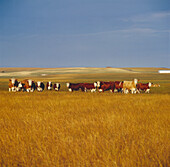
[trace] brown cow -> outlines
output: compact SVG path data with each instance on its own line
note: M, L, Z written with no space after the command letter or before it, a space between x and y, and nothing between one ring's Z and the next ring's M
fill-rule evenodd
M155 87L155 84L154 84L150 82L148 83L138 83L136 87L137 87L138 94L139 93L142 91L146 92L144 93L149 93L150 91L150 87Z
M97 81L97 85L99 92L103 92L109 90L112 92L114 92L115 86L115 82L108 81L110 82Z
M80 89L83 91L84 91L83 86L82 87L83 83L66 83L66 85L69 89L70 92L77 91Z
M86 90L90 90L92 92L96 92L97 84L96 82L92 83L83 83L82 86L82 90L86 92L88 91Z

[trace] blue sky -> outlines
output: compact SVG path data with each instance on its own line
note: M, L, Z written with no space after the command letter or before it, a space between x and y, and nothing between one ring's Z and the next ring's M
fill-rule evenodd
M0 0L0 66L3 67L104 67L108 66L115 67L170 67L170 0Z

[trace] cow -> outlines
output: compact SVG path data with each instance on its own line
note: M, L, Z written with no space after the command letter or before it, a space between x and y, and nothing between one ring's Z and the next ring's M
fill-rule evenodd
M42 92L44 90L45 86L43 82L39 81L37 83L37 91Z
M151 88L152 87L160 87L160 85L158 84L152 84Z
M30 79L28 79L30 80L26 79L22 81L21 82L21 83L23 87L23 91L32 92L36 89L36 85L35 82ZM20 84L20 86L21 86L21 85Z
M46 88L48 90L52 90L52 82L50 80L48 83L47 81Z
M136 93L137 89L136 87L137 83L139 80L137 79L132 80L134 81L123 81L123 91L126 95L129 91L130 92L133 94Z
M146 92L144 93L149 93L150 89L150 88L152 85L152 83L148 82L150 83L137 83L136 88L137 88L137 92L140 93L142 91Z
M82 86L82 90L86 92L88 91L86 90L90 90L92 92L96 92L97 84L96 82L92 83L83 83Z
M59 91L60 89L60 83L55 83L54 82L53 87L55 91Z
M115 87L115 83L110 81L109 82L97 81L97 85L98 89L99 92L103 92L107 90L111 90L109 91L114 92Z
M153 87L160 87L160 85L158 84L154 84L150 82L148 83L138 83L137 86L137 90L139 94L141 91L145 91L143 92L148 93L150 92L150 88Z
M82 87L83 83L66 83L66 85L70 92L77 91L80 89L83 91L84 91L83 86Z
M18 91L25 91L25 86L24 88L25 84L20 81L19 83L18 81L18 87L15 89Z
M13 78L11 79L9 79L9 85L8 83L9 88L9 92L12 91L12 92L16 92L17 91L18 83L17 79Z

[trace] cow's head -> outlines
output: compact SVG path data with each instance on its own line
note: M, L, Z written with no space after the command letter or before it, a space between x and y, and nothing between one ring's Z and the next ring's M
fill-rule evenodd
M17 80L14 78L12 78L11 81L12 84L14 85Z
M70 83L66 83L66 85L69 89L70 86Z
M39 87L41 86L41 82L39 80L37 83L38 88Z
M97 82L94 82L94 86L96 89L97 85Z
M32 80L28 80L28 85L31 86L32 86Z
M97 87L100 87L100 81L97 81Z
M138 84L136 83L140 80L137 79L134 79L134 84Z
M21 82L19 82L18 87L21 88L23 87Z
M58 88L59 87L59 83L56 83L56 87Z
M48 82L47 83L47 89L50 90L52 89L52 82L50 81Z

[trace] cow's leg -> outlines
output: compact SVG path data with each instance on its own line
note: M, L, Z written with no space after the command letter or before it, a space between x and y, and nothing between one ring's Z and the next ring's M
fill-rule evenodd
M69 88L69 91L72 92L72 90L73 89Z
M135 87L133 90L134 94L138 93L137 92L137 89Z
M97 91L101 92L104 90L100 89Z
M9 92L13 89L9 88Z
M137 88L137 93L141 94L140 93L140 92Z
M125 88L124 91L125 94L128 94L129 90Z
M15 87L12 87L12 92L16 92L16 91Z
M149 93L150 89L146 89L145 93Z
M118 92L118 89L114 89L113 93L114 91L114 93Z
M16 91L20 91L20 88L18 87L17 86Z
M96 89L91 89L91 92L96 92Z
M123 92L123 88L120 88L119 90L122 94Z
M132 94L136 94L135 88L132 88L131 91Z

